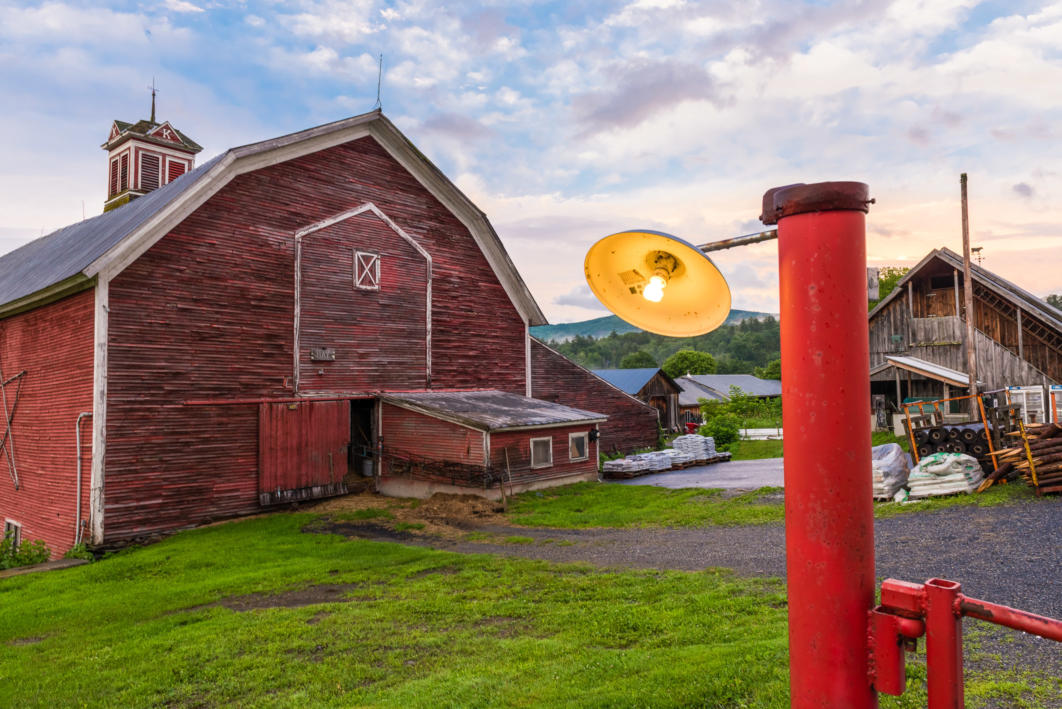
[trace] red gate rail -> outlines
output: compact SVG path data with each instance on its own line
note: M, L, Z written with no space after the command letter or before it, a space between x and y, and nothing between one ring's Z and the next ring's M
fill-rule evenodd
M914 650L913 641L924 633L926 641L928 709L957 709L963 707L962 648L961 618L967 616L1053 640L1062 642L1062 621L1030 613L998 604L968 597L961 593L961 583L935 578L919 584L891 579L884 580L881 587L881 605L870 612L870 671L872 684L877 691L895 695L901 694L905 687L905 672L902 649Z

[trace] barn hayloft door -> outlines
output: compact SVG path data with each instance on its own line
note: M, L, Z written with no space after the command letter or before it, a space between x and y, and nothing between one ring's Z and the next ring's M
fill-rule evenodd
M261 404L259 414L259 504L268 505L345 494L344 478L348 471L348 452L351 433L350 404L346 401L318 401L294 403Z

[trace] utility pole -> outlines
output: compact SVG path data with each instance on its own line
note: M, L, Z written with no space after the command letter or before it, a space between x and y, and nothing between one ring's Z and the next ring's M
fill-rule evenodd
M969 230L967 184L967 176L965 172L960 175L961 197L961 210L963 253L964 295L966 318L966 350L967 368L969 379L969 392L972 397L971 402L972 410L977 411L977 398L978 393L976 351L973 294L973 287L971 275L971 258Z

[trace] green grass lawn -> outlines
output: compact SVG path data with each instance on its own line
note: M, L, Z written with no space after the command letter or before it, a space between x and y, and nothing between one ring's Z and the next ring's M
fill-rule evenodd
M182 533L150 547L132 549L90 565L59 571L0 579L0 706L205 707L217 706L530 707L788 707L785 597L780 581L739 578L725 571L681 572L618 570L444 552L302 532L312 514L281 514ZM978 698L1058 696L1058 679L997 669L977 676L979 689L968 706L980 706ZM882 697L882 707L925 707L924 666L910 662L910 691L901 699ZM299 595L322 590L333 591L310 606Z
M732 453L732 460L747 460L783 457L783 440L738 440L725 447ZM899 443L904 451L909 451L909 441L903 437L898 437L887 431L872 432L872 445L877 446L889 443Z
M401 707L482 706L783 706L787 703L784 594L779 581L739 579L726 572L609 571L590 567L450 553L301 532L311 515L281 514L193 531L83 567L0 580L0 706L378 706ZM246 607L269 596L318 584L340 585L343 602L238 611L215 604L228 597L256 594Z
M671 489L649 486L587 482L522 494L510 499L508 515L513 523L526 526L569 528L602 527L678 527L781 523L784 519L784 504L780 488L764 488L733 497L726 497L721 489ZM875 517L885 517L965 506L988 506L1016 503L1038 503L1031 488L1020 482L994 486L984 493L933 498L915 503L874 502Z

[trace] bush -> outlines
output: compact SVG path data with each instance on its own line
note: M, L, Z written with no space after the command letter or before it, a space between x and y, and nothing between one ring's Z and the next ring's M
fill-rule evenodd
M726 446L738 439L741 426L739 418L731 413L724 413L711 418L698 430L701 435L712 437L717 447Z
M5 535L0 544L0 570L42 563L49 560L51 555L50 551L43 540L37 540L20 544L17 551L14 547L12 535Z
M88 550L85 543L81 542L70 549L64 554L64 559L81 559L91 561L95 558L92 552Z

